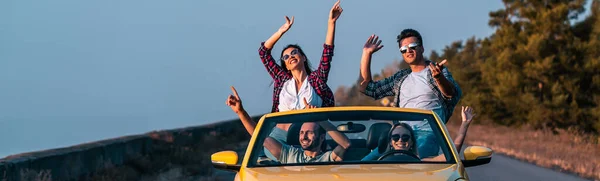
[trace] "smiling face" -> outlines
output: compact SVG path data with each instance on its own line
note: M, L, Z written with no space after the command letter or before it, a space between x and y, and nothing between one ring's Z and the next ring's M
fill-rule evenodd
M300 49L295 47L289 47L284 50L282 54L281 59L283 62L285 66L284 67L288 70L301 70L305 68L306 58Z
M405 61L407 64L412 65L418 63L422 60L423 60L423 52L424 50L417 37L411 36L413 37L408 37L401 40L399 44L400 48L400 50Z
M299 139L302 149L312 151L316 151L320 149L321 145L325 138L323 134L323 133L320 132L320 127L317 123L309 122L308 122L303 124L299 133Z
M403 150L408 151L412 147L414 143L414 139L411 134L410 130L402 126L398 126L394 128L395 129L391 132L390 139L390 144L394 150Z
M421 34L417 31L413 29L405 29L397 36L397 40L399 47L400 51L402 54L404 61L410 65L418 65L424 62L423 54L424 50L423 40Z

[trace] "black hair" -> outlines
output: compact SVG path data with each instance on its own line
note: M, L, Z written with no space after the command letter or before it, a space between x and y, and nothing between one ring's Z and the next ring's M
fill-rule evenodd
M421 34L417 31L413 29L404 29L397 37L397 41L399 46L401 46L401 41L406 38L412 37L416 37L418 40L419 45L423 46L423 42Z

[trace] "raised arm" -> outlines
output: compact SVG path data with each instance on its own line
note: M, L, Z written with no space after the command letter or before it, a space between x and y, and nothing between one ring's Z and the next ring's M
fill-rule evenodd
M269 50L273 48L273 47L276 43L281 37L284 34L290 29L294 21L294 17L293 15L291 21L288 16L285 16L286 21L270 38L266 40L264 46Z
M366 95L371 97L375 99L379 99L387 96L391 96L394 94L393 89L397 73L385 79L378 81L372 81L371 72L371 60L372 54L376 52L384 46L379 44L381 44L381 40L378 40L378 36L372 34L368 39L363 48L363 52L361 60L360 70L359 87L359 91Z
M320 62L317 70L313 72L310 76L314 76L319 79L326 83L328 79L328 75L330 71L333 54L335 34L336 23L341 14L343 10L340 6L340 1L338 0L333 6L330 11L328 19L328 27L325 42L323 46L323 50Z
M343 10L340 6L340 0L338 0L333 6L330 11L328 22L328 26L325 44L328 45L334 45L335 31L336 23L341 14Z
M360 68L360 73L361 75L359 81L360 81L359 90L364 93L366 89L368 84L372 81L371 72L371 67L370 69L372 54L376 52L384 46L379 44L381 44L381 40L378 40L378 36L377 36L373 34L368 39L363 48L363 52L362 54Z
M249 115L244 109L240 98L235 88L232 85L231 89L234 95L229 95L228 100L227 98L226 104L237 114L248 133L252 136L256 127L256 122L253 121ZM281 154L281 147L282 147L281 143L270 137L267 137L263 145L266 148L277 158L279 158Z
M472 108L468 106L466 107L462 106L461 114L462 118L462 123L459 129L458 136L454 139L454 143L457 149L457 152L460 153L463 144L465 139L468 128L473 119L475 115L473 112ZM423 158L420 160L425 161L446 161L444 154L429 158Z
M286 22L268 39L264 42L262 42L259 51L259 55L263 64L273 79L278 79L282 77L282 75L286 72L282 67L277 64L275 60L272 56L271 51L276 42L281 38L281 36L287 32L292 25L294 20L293 16L291 20L286 16Z
M462 122L457 136L454 141L454 143L457 149L457 152L460 152L466 136L468 128L473 119L474 115L472 107L467 106L467 107L462 106L461 112Z

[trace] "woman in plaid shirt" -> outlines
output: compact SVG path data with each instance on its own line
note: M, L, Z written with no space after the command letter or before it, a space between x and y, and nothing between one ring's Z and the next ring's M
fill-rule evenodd
M308 104L318 107L329 107L334 106L334 100L333 93L327 84L328 75L333 54L335 30L337 20L342 12L339 0L331 8L328 20L328 28L321 59L317 70L313 71L311 69L306 55L298 45L292 44L286 46L281 53L280 64L279 66L272 56L271 51L275 44L290 28L294 21L294 17L290 19L286 16L286 22L269 39L262 43L259 49L259 53L261 60L274 82L273 99L271 112L276 112L299 109L304 109L306 105L303 104L303 99L307 100ZM270 136L283 143L286 143L287 131L292 124L278 124ZM265 150L268 156L272 156Z

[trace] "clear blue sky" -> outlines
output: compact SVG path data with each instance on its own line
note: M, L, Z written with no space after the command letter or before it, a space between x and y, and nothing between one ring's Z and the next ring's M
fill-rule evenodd
M284 15L295 16L295 22L292 28L280 41L274 50L276 58L284 44L299 43L316 66L324 42L328 12L335 0L303 1L279 0L245 1L201 0L160 1L156 0L118 0L92 1L70 0L36 1L28 0L3 0L0 4L0 157L15 153L67 146L79 143L160 129L167 129L204 124L236 117L224 103L232 85L237 88L250 115L270 112L272 91L271 80L261 63L257 52L260 42L265 40L284 23ZM487 26L489 12L503 7L500 0L492 1L467 0L463 1L369 1L345 0L340 4L344 10L337 27L336 45L329 84L334 89L341 85L350 85L357 79L362 45L373 32L381 37L385 47L374 56L373 71L378 71L395 59L401 60L394 37L404 28L414 28L422 33L427 54L432 50L439 50L456 40L463 40L472 36L485 37L494 31Z

